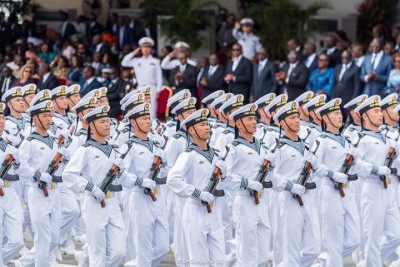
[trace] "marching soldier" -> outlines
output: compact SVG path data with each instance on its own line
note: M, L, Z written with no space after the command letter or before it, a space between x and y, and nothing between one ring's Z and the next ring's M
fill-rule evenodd
M257 104L248 104L238 109L229 116L235 123L235 127L238 132L235 140L231 143L229 152L226 159L227 171L227 182L235 197L233 203L233 219L235 231L236 243L236 253L238 266L265 266L269 260L270 248L271 229L268 204L268 193L265 189L273 186L256 179L260 169L264 162L265 150L258 139L254 137L257 127L256 114L257 108ZM259 203L255 202L255 197L260 198Z
M356 175L348 173L343 173L342 169L344 164L351 168L352 162L346 162L348 156L354 154L344 136L340 134L340 129L343 124L343 119L341 109L341 99L337 98L332 100L317 110L322 119L322 126L323 133L317 137L312 149L316 155L309 153L307 159L317 171L316 172L317 179L322 179L320 191L321 209L321 222L322 244L323 250L327 253L322 253L319 258L322 261L321 266L331 267L344 265L343 259L352 253L360 244L360 237L359 214L357 208L355 194L354 190L349 190L353 186L352 181L358 179Z
M315 139L320 135L322 131L321 126L321 117L317 112L318 108L323 106L324 104L325 106L326 95L322 94L323 95L318 95L316 96L304 105L304 108L311 118L311 122L309 124L310 134L309 134L307 139L303 141L310 147L312 147Z
M59 176L62 170L61 167L53 175L47 172L54 157L59 153L62 159L68 160L69 154L65 148L59 148L59 144L47 133L53 120L51 115L52 105L51 101L45 101L32 106L27 110L32 118L35 125L34 131L23 142L20 148L21 165L19 175L24 179L31 184L28 194L28 202L31 219L34 231L34 248L16 262L16 266L50 266L51 259L49 254L59 243L61 212L60 202L59 185L62 181Z
M283 258L282 266L311 266L314 261L320 253L321 247L320 230L316 207L314 203L314 196L309 194L306 190L315 188L315 184L311 183L307 183L307 179L300 179L305 165L304 157L306 152L306 148L303 142L299 139L298 134L300 127L300 120L297 102L291 101L283 106L274 116L274 120L278 121L284 132L284 136L279 141L274 153L268 153L268 158L274 168L271 178L275 190L280 191L279 200L280 223L282 224L282 232Z
M224 93L224 91L223 90L219 90L210 94L204 98L202 100L203 107L208 109L210 113L209 121L211 129L217 122L219 120L217 119L217 115L214 109L211 105L212 102L217 98L223 95Z
M276 144L276 140L280 138L281 132L280 125L279 127L279 122L273 120L273 118L275 115L279 110L281 108L287 103L288 98L286 94L281 94L274 98L264 109L266 115L271 117L273 121L267 128L266 134L263 137L263 139L260 139L268 149L270 149Z
M222 105L227 101L234 96L232 93L222 94L221 96L216 98L210 105L214 110L217 116L217 121L211 129L211 135L210 139L209 144L211 147L215 147L215 144L218 137L225 129L225 128L228 123L228 119L225 117L223 115L219 110Z
M363 136L358 145L358 156L356 161L355 170L364 181L361 198L361 207L365 240L365 261L360 262L358 266L381 266L391 261L390 256L393 254L400 243L400 227L398 223L400 218L397 202L394 198L395 194L390 192L395 189L392 185L393 173L397 174L394 169L388 167L398 167L398 160L395 160L393 166L386 166L385 160L391 147L397 148L397 145L384 136L379 130L383 122L383 118L379 96L372 96L358 106L355 110L361 117L361 122L363 129ZM385 235L386 239L382 239Z
M68 105L70 110L72 110L75 105L78 104L81 99L80 94L79 95L80 91L81 88L79 84L73 84L69 86L66 91L67 91Z
M176 194L181 198L188 199L184 202L182 218L182 224L184 236L184 240L188 251L188 258L176 263L181 266L225 266L225 252L223 226L221 215L221 208L218 201L211 192L205 190L215 167L219 168L221 172L221 179L225 178L226 170L226 166L224 162L218 158L214 149L207 144L210 137L210 130L207 118L209 111L206 109L200 109L189 116L182 122L182 126L186 128L193 142L178 158L168 175L167 184L170 190ZM208 213L205 203L212 206L211 213ZM216 186L220 188L221 184Z
M310 119L308 110L303 106L313 99L314 93L311 91L309 91L304 93L297 97L294 101L298 104L299 108L300 122L300 127L299 136L301 140L306 141L311 133L311 131L309 127Z
M168 109L170 114L169 115L169 120L166 122L165 127L166 125L166 129L164 132L164 136L165 136L169 139L175 134L178 129L177 128L177 120L176 115L172 113L172 111L179 103L188 98L191 97L191 93L188 89L184 89L178 92L168 99L167 104Z
M258 120L257 131L255 135L258 139L262 140L265 137L268 127L271 123L272 116L268 116L265 111L264 108L270 104L274 99L276 97L275 93L270 93L258 99L255 103L258 107L257 113L258 115Z
M26 104L24 101L21 87L13 87L4 93L2 97L2 101L5 102L7 107L9 111L9 115L6 118L5 127L5 131L12 135L17 136L25 130L26 121L23 116L23 112L25 112L26 108Z
M70 115L69 117L67 112L68 108L67 87L65 86L59 86L52 90L51 91L51 98L53 102L54 111L55 111L53 118L53 123L50 129L52 135L57 138L61 135L68 138L70 128L74 125L74 121Z
M23 97L26 105L25 106L25 110L29 108L30 106L30 104L36 93L36 90L37 88L35 84L28 84L23 87L22 88ZM24 114L26 114L25 112ZM28 115L27 117L29 117Z
M168 220L166 207L165 190L160 190L166 182L167 166L165 152L147 136L151 130L150 103L143 103L130 110L125 116L130 122L135 134L122 146L121 151L129 151L125 159L126 171L128 174L123 182L123 186L133 190L130 197L129 214L131 223L127 226L136 228L130 232L134 234L135 245L137 256L137 266L158 266L163 258L169 252ZM156 168L160 168L159 173L153 168L153 163L157 157L161 160L162 164Z
M63 173L63 178L67 187L77 193L85 193L83 204L83 216L85 221L86 227L90 267L105 266L118 266L124 258L126 249L124 240L125 227L118 201L114 196L114 192L120 191L121 187L118 182L112 184L113 186L109 188L107 194L99 188L113 164L118 168L121 174L124 169L123 159L117 157L118 153L116 147L112 146L107 142L107 138L110 134L110 126L108 114L109 106L100 106L87 113L83 118L89 125L88 132L89 140L74 153L66 167ZM105 207L100 206L100 201L104 201Z

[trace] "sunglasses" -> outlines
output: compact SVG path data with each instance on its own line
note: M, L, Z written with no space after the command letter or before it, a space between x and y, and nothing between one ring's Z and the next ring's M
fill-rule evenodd
M323 62L327 62L329 60L327 59L320 59L317 61Z
M238 48L233 48L232 51L240 51L242 49Z

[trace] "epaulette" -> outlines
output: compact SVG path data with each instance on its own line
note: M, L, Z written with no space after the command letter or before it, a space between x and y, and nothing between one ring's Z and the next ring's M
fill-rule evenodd
M191 147L187 147L185 150L185 152L189 152L193 151L193 148Z
M172 127L176 125L176 123L172 122L171 122L167 124L167 127Z
M235 140L234 141L233 140L231 144L234 146L236 146L240 144L240 142Z
M326 138L328 136L324 134L320 134L319 137L324 138Z
M175 134L172 136L176 139L178 139L182 136L179 134Z

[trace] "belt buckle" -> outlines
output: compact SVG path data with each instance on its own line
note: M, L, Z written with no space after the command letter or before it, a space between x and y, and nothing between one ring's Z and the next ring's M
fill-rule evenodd
M392 178L391 177L387 177L387 183L389 186L392 182Z
M10 185L9 181L5 180L4 181L3 187L9 187Z
M343 184L342 187L345 191L348 187L349 185L349 183L348 182L347 182Z
M106 195L106 199L108 199L112 198L112 193L109 191L107 191Z
M153 193L155 194L153 195L158 195L159 191L159 189L157 187L155 188Z
M56 183L52 182L50 184L50 188L51 190L55 190L57 187Z
M261 199L263 196L263 192L258 192L256 193L258 198Z

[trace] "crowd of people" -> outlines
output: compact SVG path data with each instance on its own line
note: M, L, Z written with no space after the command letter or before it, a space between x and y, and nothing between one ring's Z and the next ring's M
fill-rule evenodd
M219 24L217 35L219 52L197 60L190 57L190 45L178 41L160 60L154 56L155 41L143 22L129 21L123 17L115 17L110 29L116 33L114 45L110 45L108 32L92 18L87 28L72 24L65 13L55 44L44 41L36 48L31 36L14 41L19 45L6 45L1 79L0 128L0 228L4 240L0 258L3 266L13 261L16 266L56 266L64 255L74 255L80 266L159 266L168 252L173 251L176 266L226 266L331 267L344 266L344 259L350 256L358 267L399 266L400 226L399 192L400 160L397 156L400 152L400 106L398 102L400 56L396 42L389 41L400 34L396 27L389 38L383 34L381 24L373 28L373 38L367 49L358 43L351 43L343 32L329 33L324 38L324 51L317 54L317 46L309 41L302 46L295 37L287 41L287 63L269 60L267 48L253 32L254 21L248 17L237 22L232 14ZM167 100L168 117L166 123L157 119L157 101L167 84L174 92ZM89 37L90 45L79 39L68 41L83 29ZM25 248L24 237L27 233L33 237L33 248ZM84 244L81 252L76 249L75 243ZM137 22L142 26L143 31L134 30ZM223 56L228 48L230 52L230 60Z

